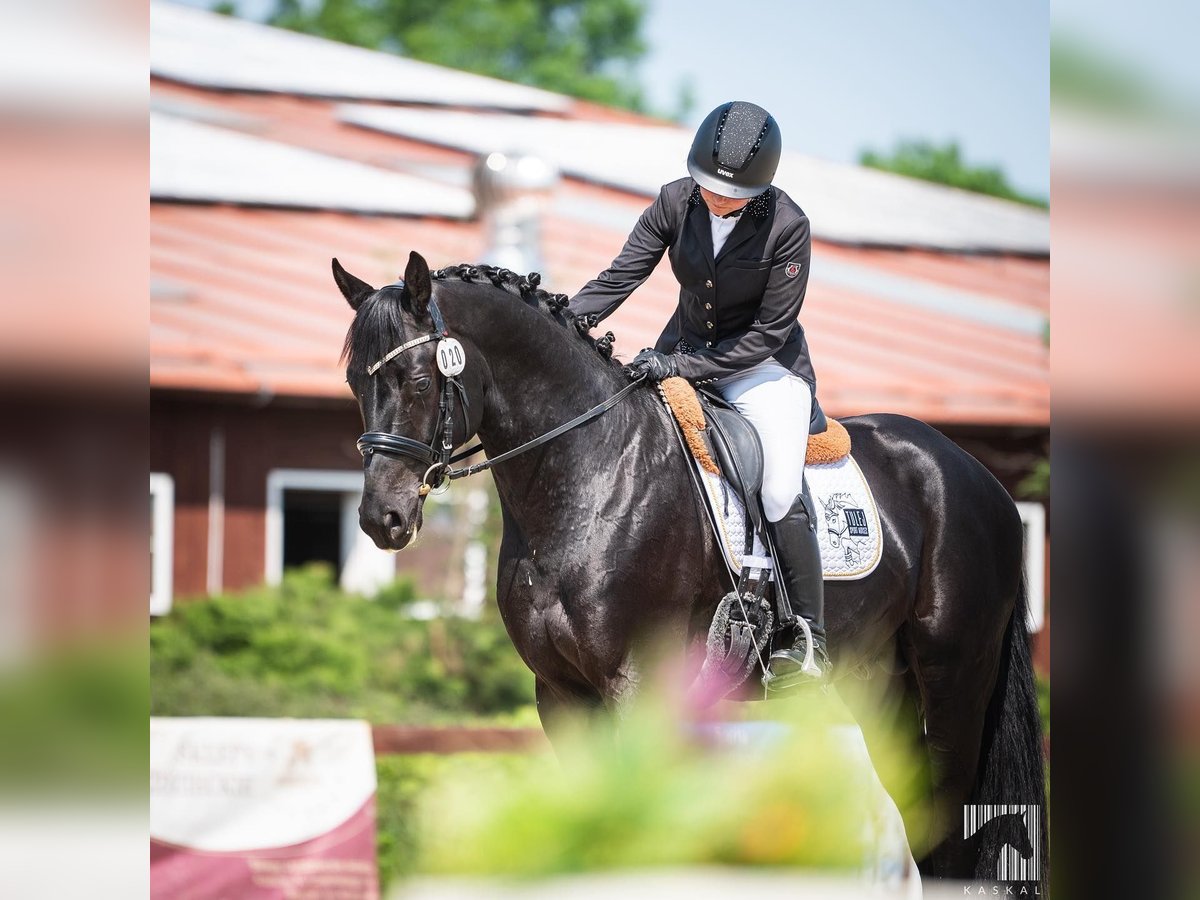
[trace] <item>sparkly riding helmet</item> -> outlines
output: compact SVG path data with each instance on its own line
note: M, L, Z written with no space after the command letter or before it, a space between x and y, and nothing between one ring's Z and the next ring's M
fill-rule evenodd
M739 199L753 198L767 189L773 180L781 154L781 137L777 123L767 111L750 102L735 101L720 105L707 116L697 131L687 161L688 171L697 184L719 195Z

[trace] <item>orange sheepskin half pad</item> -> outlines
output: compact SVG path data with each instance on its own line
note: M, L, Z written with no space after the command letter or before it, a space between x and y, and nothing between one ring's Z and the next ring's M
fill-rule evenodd
M671 377L660 382L660 388L673 414L681 427L689 450L705 471L719 475L720 469L712 458L701 434L706 426L706 421L694 388L691 384L681 377ZM809 437L806 450L806 464L827 464L839 461L850 454L851 442L849 434L843 425L830 417L826 431Z
M673 414L680 425L688 447L694 458L698 460L705 471L719 475L719 468L711 456L701 433L706 428L706 421L694 388L691 384L681 377L675 376L663 380L660 384L660 388Z
M843 425L835 419L829 418L827 430L819 434L811 435L808 440L806 456L806 464L826 464L838 461L849 455L851 448L851 443L849 434Z

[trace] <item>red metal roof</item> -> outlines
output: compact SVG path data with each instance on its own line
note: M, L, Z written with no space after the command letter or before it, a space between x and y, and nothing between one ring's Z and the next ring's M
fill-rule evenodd
M481 258L484 238L479 223L319 211L257 209L223 205L155 203L151 204L151 384L153 388L317 398L349 397L337 359L351 314L332 283L328 260L335 255L354 273L376 284L395 279L412 248L420 251L434 267ZM817 241L813 249L813 274L801 319L807 330L824 407L835 416L877 411L900 412L933 422L1047 426L1049 422L1048 351L1035 325L1049 310L1049 261L1044 259L948 255L924 251L860 248ZM466 154L350 127L337 121L335 103L282 96L217 93L155 81L152 93L160 108L212 113L207 124L243 130L264 138L389 169L415 171L430 166L461 173L472 161ZM603 269L620 248L626 233L614 223L632 223L650 199L565 178L543 227L544 287L570 294ZM653 342L675 305L677 289L665 260L648 282L600 329L615 331L617 354L626 359ZM604 226L579 214L593 205L605 208ZM573 114L587 115L588 107L579 104Z

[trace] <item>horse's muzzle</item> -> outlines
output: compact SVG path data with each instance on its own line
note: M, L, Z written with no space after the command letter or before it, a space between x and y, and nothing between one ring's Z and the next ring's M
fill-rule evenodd
M398 551L408 546L415 538L422 524L420 505L415 503L411 513L407 515L400 512L397 504L385 505L371 502L365 497L359 509L359 522L361 530L369 536L380 549Z

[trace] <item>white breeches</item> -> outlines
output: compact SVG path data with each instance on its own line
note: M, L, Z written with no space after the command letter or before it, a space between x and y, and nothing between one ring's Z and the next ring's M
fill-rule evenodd
M764 462L763 507L768 520L774 522L784 518L798 495L802 493L804 467L813 394L808 383L771 358L743 371L717 380L711 385L755 427L763 446Z

